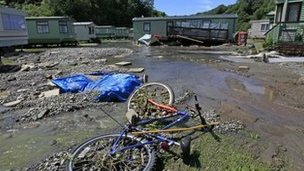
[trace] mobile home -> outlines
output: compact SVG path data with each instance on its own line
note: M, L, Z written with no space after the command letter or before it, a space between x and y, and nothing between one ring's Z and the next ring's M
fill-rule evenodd
M161 37L165 37L176 36L176 35L193 38L204 40L208 40L227 41L233 41L233 36L237 29L236 25L238 16L234 14L224 14L222 15L210 15L188 16L160 17L150 17L134 18L133 21L134 36L134 40L137 40L146 34L157 35Z
M22 12L18 10L12 8L8 8L0 7L0 55L5 52L12 50L14 46L25 45L28 43L28 36L25 19L25 14Z
M248 36L251 38L265 38L266 36L265 34L270 28L271 30L272 24L269 19L265 19L263 20L254 20L250 21L251 27L248 31Z
M115 38L119 39L122 38L126 38L124 39L128 38L129 34L129 29L126 27L116 27L115 34Z
M107 39L114 38L115 36L116 28L113 26L95 26L96 37L100 39Z
M55 44L60 45L76 45L77 43L76 36L73 25L73 20L68 17L62 16L54 16L52 17L26 17L26 22L28 30L29 38L29 44L32 45L38 45L36 44L43 45Z
M78 41L90 41L96 38L95 29L95 24L92 22L74 22L73 24L76 35L77 42Z
M272 29L270 29L267 33L267 39L272 40L273 44L282 43L290 44L291 43L303 44L304 42L304 4L303 0L276 0L276 7L274 21Z

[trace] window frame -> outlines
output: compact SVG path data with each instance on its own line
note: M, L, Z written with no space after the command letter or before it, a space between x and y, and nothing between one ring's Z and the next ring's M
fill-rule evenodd
M299 22L300 20L302 8L302 2L292 2L292 3L288 3L287 8L285 22L293 23L294 22ZM289 19L291 8L290 4L291 6L291 4L294 5L299 5L298 15L295 21L290 21Z
M59 20L58 23L59 29L59 33L64 34L68 33L69 29L68 31L68 22L64 20ZM63 30L62 28L67 28ZM65 24L62 24L63 23Z
M143 25L143 31L146 32L151 32L151 23L149 22L144 22ZM149 29L146 29L146 26L147 24Z
M45 21L36 21L36 25L37 33L40 34L49 34L50 32L49 25L49 21L43 20ZM47 26L44 28L47 28L47 32L46 30L45 32L43 28L42 31L39 31L39 26ZM47 23L45 24L40 24L42 23Z
M270 26L270 24L266 23L262 23L264 24L261 24L260 30L261 32L265 32L269 30ZM264 25L264 30L263 28Z
M284 4L283 3L281 4L277 4L276 15L275 19L276 23L281 23L282 22L283 12ZM279 7L280 9L280 14L279 11ZM281 15L278 15L279 14Z
M11 14L5 13L0 13L1 15L3 30L10 31L25 31L26 29L25 19L24 16L20 15Z

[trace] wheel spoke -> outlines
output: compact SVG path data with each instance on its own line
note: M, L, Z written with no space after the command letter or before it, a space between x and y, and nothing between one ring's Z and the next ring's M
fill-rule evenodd
M118 150L114 155L110 155L109 151L113 144L120 135L114 135L116 136L111 136L103 138L98 139L87 144L82 147L79 147L83 150L76 150L79 151L75 154L73 154L74 158L72 161L73 171L78 170L100 170L123 171L127 171L140 170L147 165L150 158L149 153L150 153L149 149L143 146L139 148L134 148L128 149L121 151ZM138 140L134 138L122 137L118 144L118 148L122 148L126 146L134 145L139 143L143 140Z

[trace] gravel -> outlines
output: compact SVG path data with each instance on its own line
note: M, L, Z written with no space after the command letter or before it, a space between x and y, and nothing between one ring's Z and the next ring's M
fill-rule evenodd
M52 79L55 78L77 74L89 74L96 71L109 72L126 72L126 69L122 69L105 65L106 57L125 56L132 54L132 50L124 48L54 48L41 53L30 53L11 58L19 65L22 66L20 71L12 73L6 73L0 74L0 97L2 92L6 92L7 96L0 98L0 105L20 100L22 102L13 107L8 108L8 112L22 109L26 109L29 111L18 117L17 121L22 122L34 121L58 114L62 112L68 112L78 110L87 107L98 105L93 99L96 93L62 94L56 96L45 98L41 98L41 93L55 89L54 85L50 84ZM99 78L98 77L88 76L93 79Z

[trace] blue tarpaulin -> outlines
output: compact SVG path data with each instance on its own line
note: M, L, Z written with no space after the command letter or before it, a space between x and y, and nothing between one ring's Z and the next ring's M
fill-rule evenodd
M52 82L53 83L59 87L61 92L64 93L76 93L84 91L85 87L91 82L92 82L92 80L83 75L73 75L75 76L71 76L59 78L53 79Z
M62 92L68 92L75 93L84 91L95 91L100 92L96 100L103 101L108 101L106 102L117 101L122 102L127 100L129 96L136 87L140 86L141 82L138 76L127 74L105 74L98 80L94 81L90 79L83 75L76 75L68 77L54 79L52 82L60 88Z

